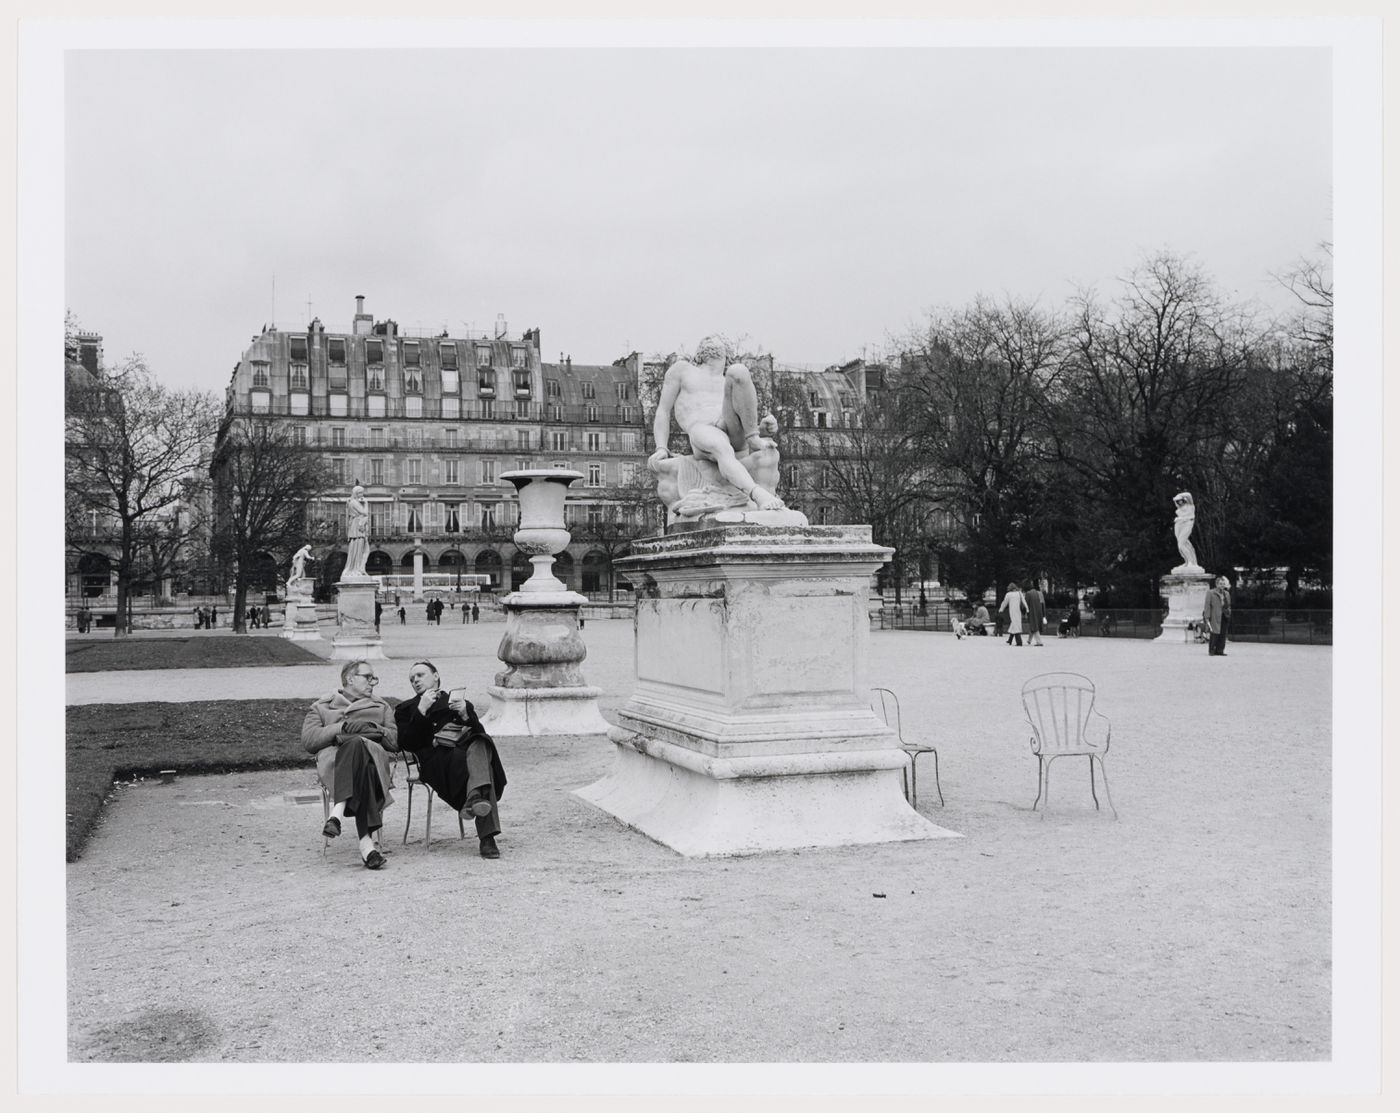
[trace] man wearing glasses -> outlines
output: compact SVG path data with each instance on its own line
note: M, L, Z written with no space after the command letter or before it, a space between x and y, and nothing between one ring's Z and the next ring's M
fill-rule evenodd
M326 837L338 837L345 817L354 817L362 861L367 868L378 871L386 862L374 843L374 835L382 825L382 811L393 801L388 789L391 782L388 751L398 752L397 730L391 705L372 694L378 679L368 661L349 661L342 669L340 690L317 700L307 713L302 726L302 740L307 751L316 755L318 777L330 794L334 805L322 831Z

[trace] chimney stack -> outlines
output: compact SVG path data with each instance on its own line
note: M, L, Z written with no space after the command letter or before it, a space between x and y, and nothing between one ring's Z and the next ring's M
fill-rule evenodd
M354 318L352 331L354 335L370 335L373 328L373 320L372 315L366 314L364 310L365 295L356 295L356 312Z

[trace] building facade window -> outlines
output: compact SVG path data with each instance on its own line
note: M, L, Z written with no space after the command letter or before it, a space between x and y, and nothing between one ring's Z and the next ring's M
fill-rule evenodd
M262 361L254 361L252 364L252 384L256 387L269 387L269 363Z
M488 367L484 367L478 370L478 392L484 395L494 395L496 384L496 378L494 370Z
M784 483L791 489L799 486L799 469L797 465L793 464L789 464L783 466Z
M554 421L563 421L562 409L562 405L558 403L550 403L547 408L547 420Z
M547 379L545 382L547 398L561 398L561 389L559 381L554 379Z
M271 396L269 392L258 390L250 393L250 399L252 412L257 413L269 413L271 408Z
M375 448L381 448L387 446L387 433L385 427L370 427L368 442L369 446Z
M552 451L558 452L567 450L567 433L559 431L550 432L550 447Z
M417 393L421 394L423 390L423 379L421 369L407 368L404 373L404 389L406 393Z
M528 419L530 415L530 401L526 398L517 398L515 406L515 416L520 419Z
M333 426L330 431L331 439L331 446L337 448L345 447L346 439L346 431L344 426Z
M458 354L456 345L451 343L439 343L439 354L440 366L444 371L451 370L455 372L458 365Z
M491 366L492 362L492 348L488 345L478 345L475 350L475 360L478 368L486 368Z
M307 428L303 425L293 425L291 428L291 439L293 444L299 447L305 447L307 443Z
M308 362L308 344L307 337L303 335L289 336L289 353L291 362Z
M601 434L597 432L590 432L586 434L587 440L587 449L591 452L599 452L602 448L602 441Z
M444 429L444 442L446 447L451 448L455 448L459 447L459 430L454 427L448 427Z
M519 347L512 347L511 354L512 367L518 369L527 367L527 354L526 349Z
M483 459L479 462L480 466L480 483L485 484L494 483L496 479L496 462L492 459Z
M527 450L531 448L531 433L529 430L519 429L516 432L516 445L517 449L523 449Z
M513 373L514 388L517 395L529 395L531 391L530 376L528 370L515 370Z
M494 400L489 398L483 398L478 405L478 416L484 419L493 419L495 415Z
M444 396L441 401L441 416L446 419L456 419L460 417L461 413L461 400L456 396Z
M631 397L631 388L630 383L624 382L619 382L615 384L616 396L619 401L628 401Z
M460 387L459 374L455 369L451 370L444 369L441 376L442 380L442 392L445 394L458 394Z
M411 418L421 418L423 415L423 397L419 394L409 394L404 398L405 416Z
M328 368L328 384L331 389L343 391L348 389L348 371L345 364L333 365Z
M370 365L367 369L367 390L372 391L381 392L385 390L385 375L383 366Z
M584 381L581 383L582 397L585 399L592 399L596 398L596 387L594 381Z
M290 413L295 416L305 416L309 415L309 395L304 392L296 392L289 395Z
M338 485L344 485L347 481L347 462L345 458L332 458L330 462L333 481Z
M365 345L365 356L367 364L382 364L384 347L382 339L367 339Z
M422 504L418 503L403 503L404 513L404 529L411 534L417 534L423 532Z
M595 404L591 404L586 407L586 420L590 422L595 422L599 421L599 407Z
M291 364L290 369L290 387L294 390L307 390L309 385L308 368L306 364Z
M444 483L451 485L456 485L460 483L459 461L456 459L448 459L444 461Z
M369 462L369 466L370 482L375 485L383 485L385 482L385 460L381 458L372 458Z
M404 367L419 367L421 360L420 346L418 341L414 340L404 340L402 348Z
M334 417L343 417L348 416L348 400L347 395L343 394L331 394L328 399L329 414Z
M328 362L332 365L346 365L346 343L344 338L327 337Z
M483 502L479 504L479 517L480 527L484 530L493 530L496 525L498 504L493 502Z
M631 406L624 405L619 408L619 414L620 420L624 423L630 423L634 421L635 417L635 409Z
M445 533L460 533L460 504L456 502L442 503L443 511L443 527Z
M817 508L817 520L818 524L823 525L829 524L831 516L831 507L827 504L820 504Z
M387 407L386 396L382 393L367 394L366 401L366 415L373 418L382 418L387 416Z
M589 463L587 467L587 485L591 487L600 487L604 485L603 476L603 465L600 463Z
M384 501L370 502L370 532L372 537L383 537L390 534L390 512L392 504Z
M406 470L405 483L417 485L422 483L422 458L412 457L406 460Z

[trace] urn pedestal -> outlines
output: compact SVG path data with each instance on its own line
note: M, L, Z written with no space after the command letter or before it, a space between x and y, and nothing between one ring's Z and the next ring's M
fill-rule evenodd
M569 543L570 535L564 524L564 503L569 485L583 476L575 471L551 468L503 472L502 480L513 483L519 493L521 520L513 539L535 567L531 578L503 601L507 627L497 655L507 667L495 677L496 684L487 688L493 701L482 722L492 734L538 736L603 734L611 728L596 706L602 689L587 685L580 668L587 651L579 626L579 609L587 598L571 591L552 572L553 557Z
M871 544L869 526L781 527L740 524L695 530L633 544L632 555L616 563L638 590L635 648L637 684L609 736L616 746L613 771L576 795L687 856L732 855L793 848L958 837L918 815L904 800L901 772L908 761L895 735L869 708L867 586L871 573L890 558L891 550Z
M1185 571L1164 575L1161 580L1161 594L1167 600L1168 611L1163 621L1161 633L1152 641L1165 644L1187 644L1189 640L1187 634L1188 624L1201 622L1206 598L1213 576L1206 572Z
M337 607L339 627L332 644L331 660L386 660L381 638L375 627L374 616L377 582L373 577L341 578L338 585Z
M314 602L312 580L304 578L288 581L284 621L281 636L286 639L297 641L323 641L319 628L316 606Z

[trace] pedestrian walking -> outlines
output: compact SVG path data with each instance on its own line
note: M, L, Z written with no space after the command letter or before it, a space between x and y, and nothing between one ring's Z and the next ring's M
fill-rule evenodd
M1022 620L1027 608L1025 599L1015 582L1010 582L998 610L1007 612L1007 645L1014 644L1019 647L1023 645L1022 636Z
M209 617L210 629L217 629L217 608L211 605Z
M463 624L467 624L470 618L470 612L468 606L464 603L461 609L461 619Z
M380 632L381 617L383 608L382 603L376 599L374 611L374 621L376 632Z
M1029 635L1028 644L1035 646L1044 646L1041 638L1042 628L1045 622L1044 599L1039 587L1033 582L1028 588L1024 595L1027 608Z
M473 624L477 623L479 619L479 609L477 604L473 602L471 609L471 619Z
M406 625L406 611L401 605L398 609L398 614L401 625Z

